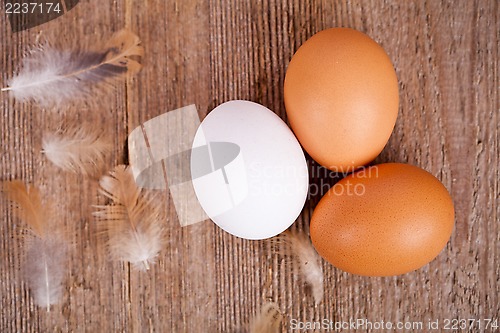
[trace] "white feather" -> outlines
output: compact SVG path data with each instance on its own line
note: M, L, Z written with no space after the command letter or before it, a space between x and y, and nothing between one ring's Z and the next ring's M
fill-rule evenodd
M278 253L285 255L292 254L292 261L299 270L304 281L311 289L315 304L319 304L323 298L324 292L324 280L320 257L319 256L313 246L307 234L287 231L272 240L278 246Z
M42 238L37 237L28 243L29 247L26 253L26 258L23 267L24 274L32 291L34 300L37 305L41 307L46 307L48 311L51 305L57 304L60 300L64 292L63 283L65 276L65 263L67 254L65 241L60 237L56 235L53 235Z
M9 81L9 87L1 90L9 91L13 97L19 100L25 100L32 99L44 106L49 106L53 104L59 105L65 100L69 99L74 96L82 89L77 79L72 76L66 77L65 73L72 72L76 66L75 60L71 52L57 50L47 45L34 49L28 57L23 60L23 70L16 76ZM89 92L81 90L85 94Z
M130 168L123 166L118 166L107 176L103 177L100 182L103 194L113 201L113 205L96 206L97 210L94 214L98 219L102 220L100 224L103 234L107 234L107 244L112 258L119 261L130 262L135 268L140 270L149 269L150 264L154 263L165 242L164 235L164 217L162 213L162 205L156 202L155 198L145 194L137 187Z
M42 151L51 162L63 170L85 175L97 175L104 169L106 158L112 150L112 146L100 131L98 126L93 129L74 126L61 133L57 134L45 133L42 142Z
M8 82L9 86L0 90L10 92L11 96L21 101L33 100L43 107L58 106L70 100L74 101L94 96L101 91L96 88L105 86L98 83L110 83L112 79L123 74L137 72L141 66L138 60L143 54L143 49L140 45L140 40L136 35L126 30L122 30L115 34L103 49L96 52L84 50L59 50L47 44L34 49L23 59L22 70Z

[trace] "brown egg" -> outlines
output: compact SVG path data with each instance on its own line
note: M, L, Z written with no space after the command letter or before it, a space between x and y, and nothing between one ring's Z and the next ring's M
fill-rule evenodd
M402 274L418 269L435 258L445 246L451 235L454 225L454 207L449 193L439 180L429 173L415 166L393 163L388 163L362 169L346 177L333 186L320 201L313 214L310 226L311 239L319 254L333 265L343 270L354 274L370 276L386 276Z
M294 55L288 67L284 84L284 97L287 115L291 126L299 141L312 158L322 165L334 171L351 171L372 161L382 150L386 144L394 127L398 112L399 98L397 77L391 61L381 46L364 34L356 30L344 28L332 28L318 33L305 42Z

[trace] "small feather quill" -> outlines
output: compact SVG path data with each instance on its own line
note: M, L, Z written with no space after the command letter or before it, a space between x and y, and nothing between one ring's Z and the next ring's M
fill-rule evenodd
M67 244L56 226L52 225L54 220L47 216L47 207L43 206L38 189L18 181L2 183L1 190L6 193L13 206L13 215L24 223L27 227L24 233L25 258L23 262L23 271L35 302L38 306L44 307L50 312L50 306L59 302L63 292L63 283L65 275L65 268L67 261Z
M58 106L70 100L74 101L92 97L101 92L103 87L109 86L113 79L128 73L133 74L139 71L141 67L140 60L144 52L138 36L125 29L116 33L101 51L67 50L58 50L48 44L39 47L31 51L23 60L23 65L19 73L8 82L8 86L0 91L9 91L11 96L20 101L33 100L43 107Z
M266 303L262 308L259 313L252 321L250 327L250 333L276 333L280 331L280 327L282 319L282 316L277 305L273 303Z
M153 196L146 194L137 187L130 168L120 164L108 176L104 176L100 181L101 193L108 198L112 200L113 204L102 206L94 206L98 209L94 214L101 222L102 234L107 234L107 243L110 254L113 259L131 263L137 270L148 270L155 260L165 243L164 232L164 216L162 212L162 206L158 204Z
M51 133L44 134L42 141L42 151L49 160L55 165L63 170L87 176L94 176L98 175L104 170L106 158L112 150L112 145L103 134L99 127L95 127L92 129L82 127L73 126L57 134Z
M299 232L287 231L272 239L272 241L276 246L278 253L285 256L291 253L291 258L293 263L298 269L304 281L311 289L315 304L319 304L323 298L324 290L324 281L320 258L307 235Z

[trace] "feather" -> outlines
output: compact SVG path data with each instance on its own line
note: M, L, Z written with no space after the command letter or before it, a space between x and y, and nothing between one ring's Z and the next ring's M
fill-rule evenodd
M130 168L120 164L108 176L104 176L100 181L101 193L113 201L113 205L95 206L97 210L94 214L101 222L102 234L107 234L107 245L112 258L120 261L129 262L137 269L141 270L148 269L154 262L165 242L163 222L162 205L158 204L153 196L145 194L137 187Z
M271 241L278 247L278 253L285 256L291 253L292 255L292 262L298 269L304 281L311 289L315 304L319 304L323 298L324 288L323 273L319 255L317 253L307 235L296 232L286 231Z
M94 176L99 174L104 170L106 158L112 150L112 146L108 139L104 137L98 126L92 129L74 126L58 134L49 133L44 135L42 142L42 151L50 161L58 167L64 170L89 176Z
M65 276L65 267L67 260L67 245L61 233L51 224L53 220L48 217L47 208L43 206L38 189L31 186L27 187L21 181L10 181L2 184L2 191L6 193L14 208L13 215L26 224L27 229L24 234L25 256L23 263L23 272L36 304L41 307L46 307L50 312L50 306L59 302L63 293L63 283Z
M115 34L102 50L97 52L82 50L59 50L47 44L32 50L23 60L23 69L8 82L9 86L0 90L10 92L11 96L21 101L32 100L44 107L53 106L58 106L69 100L73 101L94 96L103 90L98 87L104 87L116 77L129 73L133 74L139 71L141 67L140 60L143 54L143 49L137 36L128 30L121 30Z
M282 319L282 316L277 305L273 303L266 303L262 308L259 314L252 320L250 328L250 333L276 333L280 331L280 327Z

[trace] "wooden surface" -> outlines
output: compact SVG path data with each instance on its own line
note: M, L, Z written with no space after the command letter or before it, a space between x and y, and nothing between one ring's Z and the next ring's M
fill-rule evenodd
M266 301L276 301L284 316L283 332L291 331L291 319L346 321L359 318L375 321L431 321L458 318L499 318L500 271L499 226L499 178L500 72L499 68L500 4L497 0L467 1L366 1L360 2L321 0L179 1L111 1L83 0L73 10L58 19L31 30L12 34L6 16L0 14L0 85L4 86L20 62L23 53L31 44L43 39L57 40L60 45L87 44L106 40L114 32L126 26L140 36L146 51L143 71L120 85L96 108L73 108L65 112L54 112L29 104L17 103L0 94L0 179L20 179L40 186L46 200L56 203L58 219L69 229L72 244L64 298L50 313L36 307L17 268L21 259L16 226L4 197L0 201L0 332L247 332L251 318ZM231 99L248 99L267 106L286 120L282 86L287 65L295 50L316 31L335 26L353 27L367 33L384 47L396 67L400 89L400 110L394 133L376 162L396 161L418 165L438 177L450 191L456 207L456 227L450 242L435 261L416 271L398 277L372 278L349 275L324 262L325 299L316 307L308 290L294 276L292 268L269 250L268 241L247 241L233 237L207 222L184 228L179 227L171 199L167 198L169 214L167 232L170 241L149 273L135 272L130 266L110 261L96 232L91 205L105 201L97 192L97 180L61 172L40 154L42 133L76 121L105 127L113 135L115 150L109 160L109 167L126 161L126 136L138 124L169 110L195 103L202 118L217 105ZM320 197L310 199L293 229L307 230L311 213ZM314 177L313 183L325 181Z

